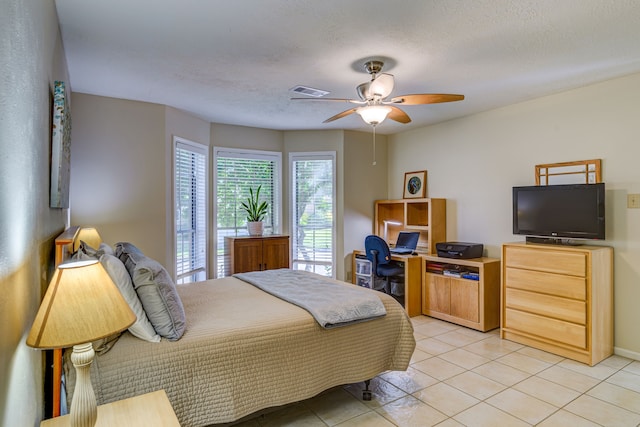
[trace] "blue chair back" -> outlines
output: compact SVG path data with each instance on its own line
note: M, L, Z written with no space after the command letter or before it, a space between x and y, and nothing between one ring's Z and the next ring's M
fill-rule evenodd
M371 261L374 266L388 264L391 260L391 256L388 244L383 239L376 235L370 235L365 238L365 246L366 256L369 261Z

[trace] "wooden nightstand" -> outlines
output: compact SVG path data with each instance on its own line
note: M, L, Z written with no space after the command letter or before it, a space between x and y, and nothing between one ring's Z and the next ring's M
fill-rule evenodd
M96 427L126 426L137 427L180 427L179 422L164 390L159 390L150 393L98 406L98 413ZM69 414L65 416L44 420L40 424L41 427L68 427L70 422Z

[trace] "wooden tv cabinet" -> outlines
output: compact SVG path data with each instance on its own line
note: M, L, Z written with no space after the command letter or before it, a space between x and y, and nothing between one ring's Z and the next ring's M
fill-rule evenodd
M458 259L441 257L429 255L422 255L423 260L422 307L423 314L484 332L500 326L500 260L493 258ZM468 278L447 276L443 270L448 269L477 273L477 280Z
M593 366L613 353L613 248L604 246L567 246L547 244L507 243L502 246L501 323L501 337L569 358Z

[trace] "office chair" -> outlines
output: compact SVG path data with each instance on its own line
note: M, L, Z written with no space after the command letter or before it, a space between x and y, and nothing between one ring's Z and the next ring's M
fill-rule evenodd
M404 267L395 262L391 261L391 256L389 248L385 240L375 235L370 235L365 238L365 245L366 257L372 264L372 271L376 276L386 278L386 282L383 291L392 296L391 283L391 276L404 276ZM375 285L371 287L375 289Z

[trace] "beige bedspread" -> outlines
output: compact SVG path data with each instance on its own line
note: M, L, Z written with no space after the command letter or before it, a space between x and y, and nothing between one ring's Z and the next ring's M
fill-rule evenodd
M109 352L95 358L92 368L92 381L99 405L160 389L165 390L183 427L207 425L232 421L259 410L309 398L330 387L369 379L387 370L406 370L415 346L412 326L403 308L388 295L379 293L388 314L382 318L334 329L324 329L303 309L270 295L247 283L232 277L178 286L187 317L187 330L180 341L151 343L136 338L126 332ZM73 385L73 367L66 363L68 399L71 403ZM360 287L365 292L375 292Z

